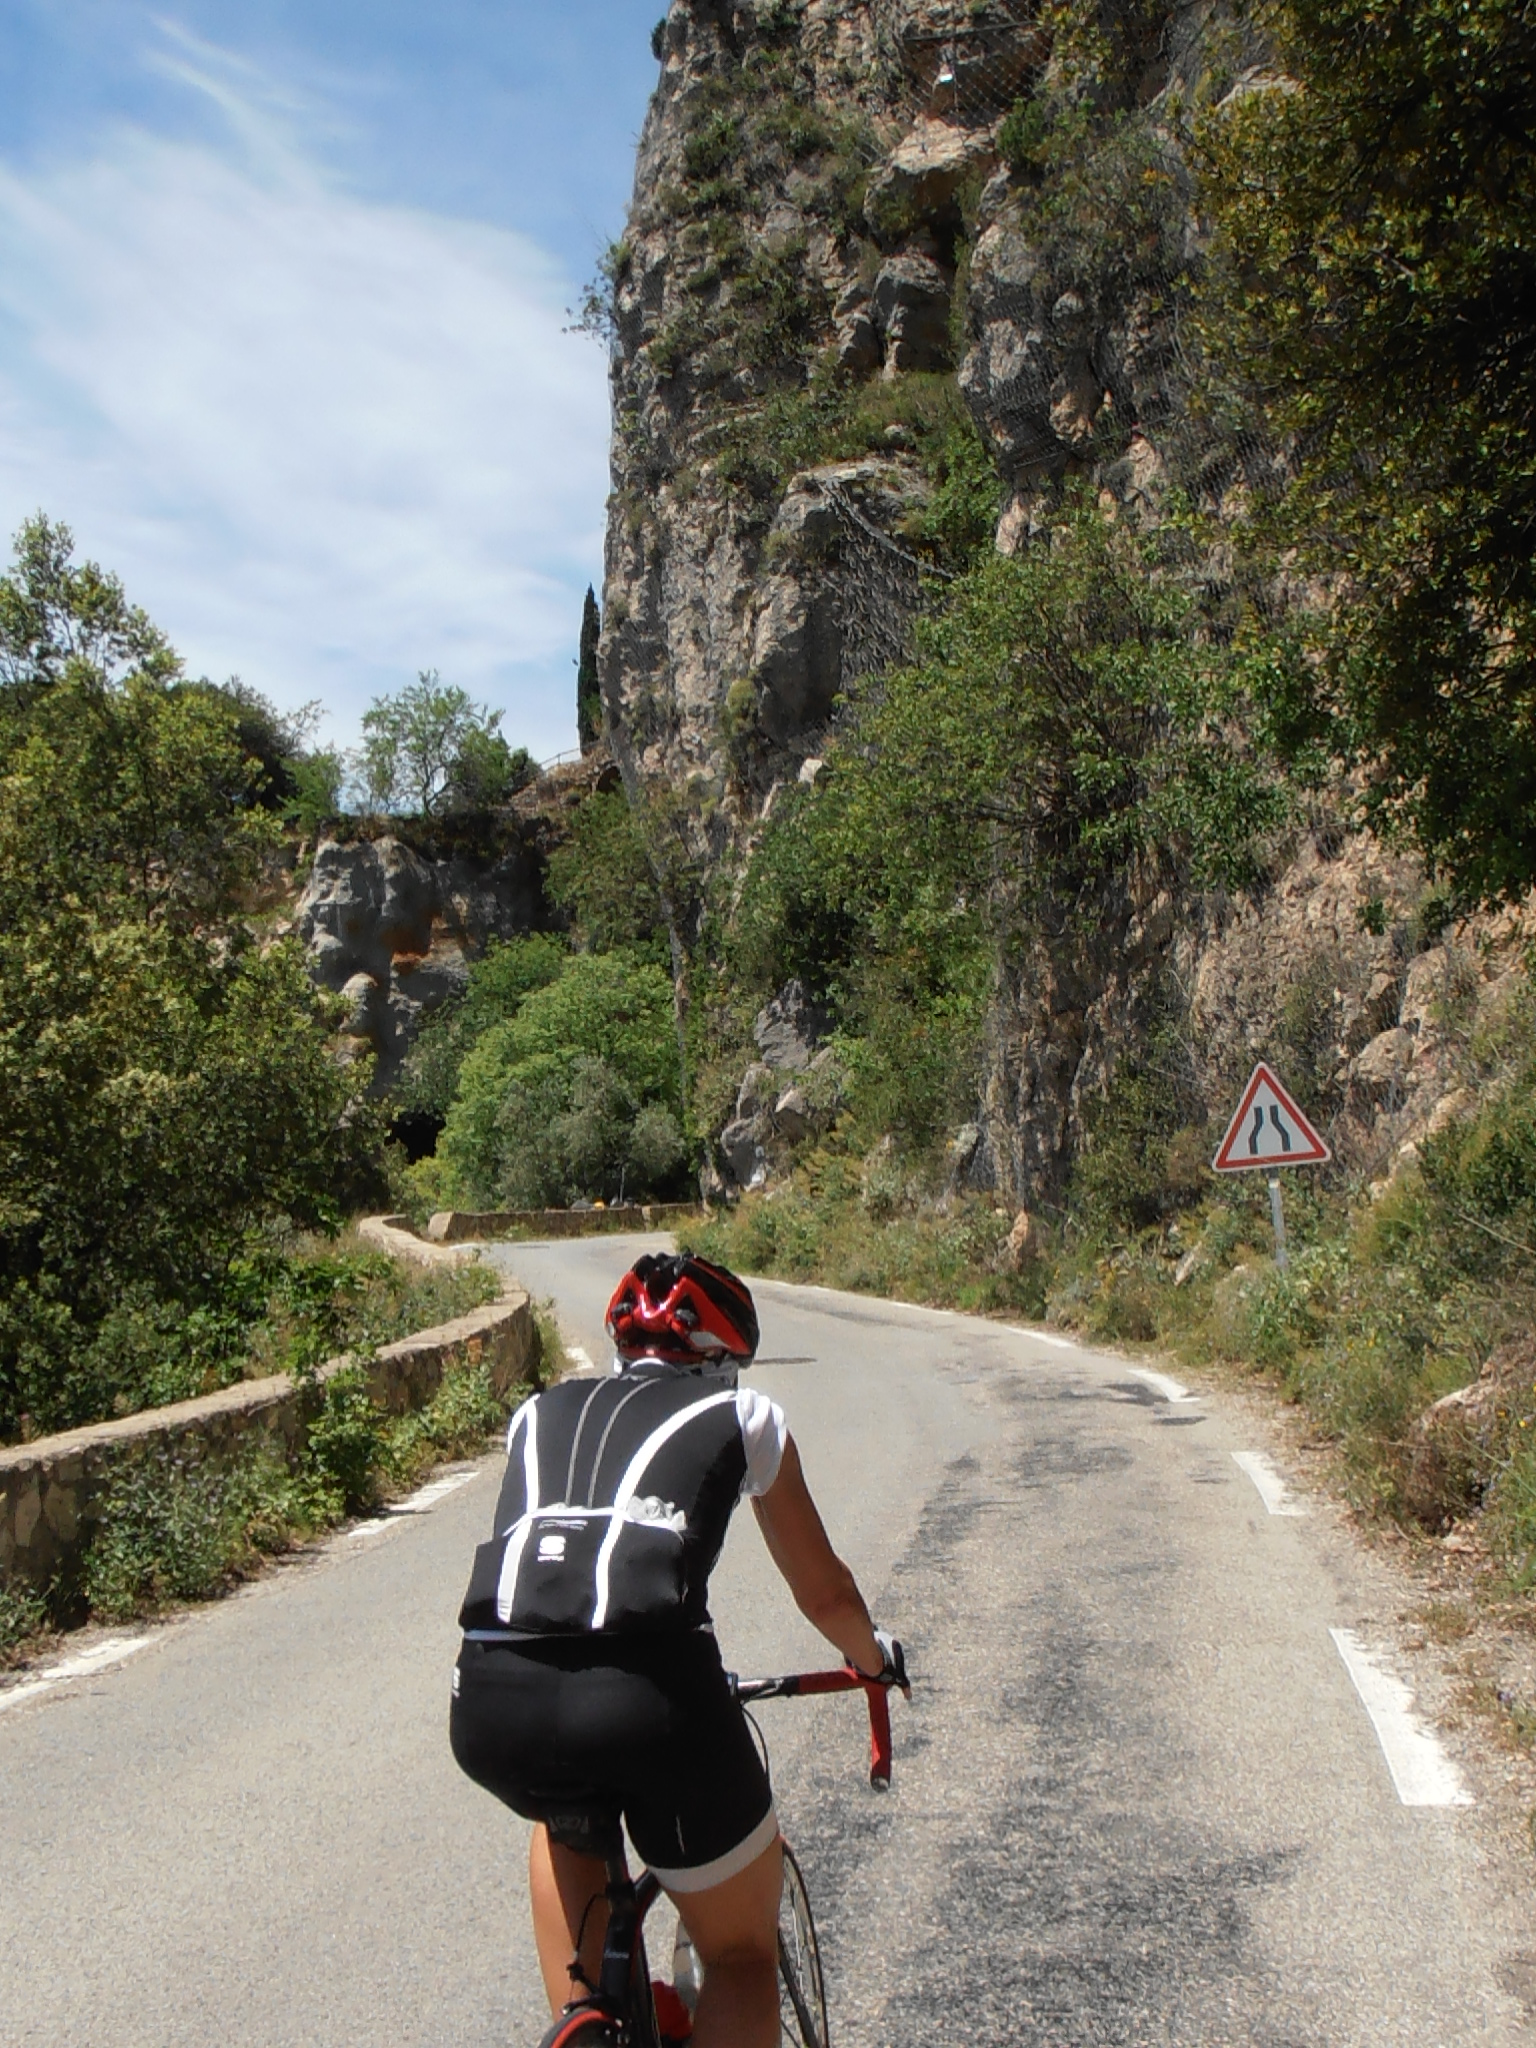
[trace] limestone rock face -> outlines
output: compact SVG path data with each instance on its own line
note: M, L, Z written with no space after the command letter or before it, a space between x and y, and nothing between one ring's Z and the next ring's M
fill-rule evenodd
M951 372L998 470L1002 553L1030 547L1074 479L1119 517L1150 524L1175 492L1222 516L1272 479L1273 452L1195 390L1186 321L1205 232L1175 110L1272 83L1250 25L1199 0L1172 0L1124 46L1119 128L1071 191L998 131L1009 110L1051 72L1050 28L1013 0L821 0L771 9L741 0L673 0L660 41L661 70L640 143L633 206L612 270L613 471L600 668L607 728L632 795L663 786L682 804L701 868L750 842L778 793L815 774L836 728L839 694L910 653L912 625L930 599L908 541L937 485L898 398ZM980 1098L952 1173L956 1188L990 1188L1011 1213L1059 1197L1092 1102L1110 1083L1172 986L1183 992L1193 1092L1212 1118L1226 1113L1257 1054L1290 1047L1285 1078L1324 1119L1336 1153L1370 1172L1392 1170L1463 1088L1444 1019L1502 1001L1521 937L1495 925L1421 931L1426 879L1413 863L1342 829L1299 835L1259 892L1232 897L1132 875L1089 944L1031 952L1001 971ZM818 1035L795 1024L759 1051L778 1084L745 1081L715 1168L721 1186L746 1184L784 1159ZM822 443L816 425L829 388L846 404ZM778 133L802 136L792 151L763 137L770 99ZM1105 34L1131 34L1111 9Z
M946 367L949 345L949 323L952 277L933 258L918 250L887 259L876 275L871 297L873 323L883 342L886 375L891 378L907 370L930 370Z
M987 86L970 76L975 50L967 42L959 81L939 82L945 34L974 35L973 15L945 0L812 0L792 16L737 0L674 0L658 42L661 68L638 148L634 198L614 267L612 318L615 435L600 664L606 719L631 787L664 781L695 800L701 855L710 859L752 823L774 783L792 780L801 758L818 752L839 690L904 650L920 597L916 575L897 576L873 645L853 559L898 529L924 488L915 463L891 463L864 503L851 485L840 503L801 531L819 463L797 473L783 461L775 423L832 360L854 380L949 368L956 245L967 205L996 166L993 129L1043 45L1039 30L1002 5L985 33ZM722 179L734 181L728 206L712 197Z
M753 1026L753 1037L765 1065L774 1070L800 1071L810 1066L814 1054L827 1029L827 1018L808 998L800 981L792 980L758 1013Z
M967 179L984 177L996 164L990 129L977 130L945 118L921 117L902 139L870 183L865 202L865 214L874 223L942 220L955 203L958 190Z
M469 962L491 937L509 937L538 925L544 912L539 861L531 846L520 841L498 857L481 863L467 857L428 859L393 837L349 842L323 841L316 850L309 878L295 908L295 928L308 953L311 974L319 985L343 995L349 1005L348 1034L376 1058L374 1085L379 1093L392 1086L421 1017L463 987Z

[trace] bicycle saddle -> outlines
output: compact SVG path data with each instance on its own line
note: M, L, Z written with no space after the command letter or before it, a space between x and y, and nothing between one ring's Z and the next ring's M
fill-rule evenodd
M576 1852L610 1861L623 1854L621 1812L618 1803L609 1795L573 1787L545 1790L531 1787L526 1800L529 1817L542 1821L548 1828L552 1839Z

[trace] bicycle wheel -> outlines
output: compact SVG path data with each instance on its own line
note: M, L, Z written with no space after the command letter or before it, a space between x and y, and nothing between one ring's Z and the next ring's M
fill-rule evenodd
M592 2012L584 2012L562 2018L554 2023L543 2038L539 2048L621 2048L620 2030L611 2022Z
M786 2048L828 2048L828 2031L823 1976L814 1921L802 1873L789 1847L785 1843L783 1886L778 1927L781 2039Z

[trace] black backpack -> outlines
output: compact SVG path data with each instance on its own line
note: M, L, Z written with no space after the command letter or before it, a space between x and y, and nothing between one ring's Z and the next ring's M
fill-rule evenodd
M478 1548L459 1622L468 1630L522 1635L643 1632L696 1627L707 1621L707 1585L745 1476L746 1462L737 1414L735 1370L678 1368L650 1361L603 1380L567 1380L523 1404L509 1429L507 1470L498 1504L493 1538Z

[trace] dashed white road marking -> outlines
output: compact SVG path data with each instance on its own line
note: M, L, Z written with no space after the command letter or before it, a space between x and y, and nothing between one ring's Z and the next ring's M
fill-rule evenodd
M406 1498L392 1505L391 1513L396 1515L426 1512L443 1498L462 1487L476 1476L475 1470L465 1470L448 1474L428 1483Z
M476 1477L474 1469L448 1474L425 1485L412 1494L390 1504L382 1514L357 1523L345 1532L341 1540L349 1543L365 1541L398 1526L401 1518L427 1512L443 1498Z
M1021 1333L1030 1339L1053 1347L1074 1350L1082 1348L1072 1339L1035 1329L1025 1329Z
M1131 1368L1132 1376L1140 1380L1169 1403L1179 1403L1200 1398L1171 1377L1150 1369Z
M92 1675L121 1663L149 1645L156 1638L146 1635L108 1638L45 1669L32 1678L0 1692L0 1713L49 1691L71 1679Z
M1270 1516L1306 1516L1308 1509L1289 1494L1285 1481L1263 1452L1233 1452L1233 1460L1255 1486Z
M1331 1635L1370 1718L1401 1802L1406 1806L1425 1807L1469 1806L1474 1802L1457 1769L1415 1711L1412 1691L1364 1647L1351 1629L1330 1628Z
M566 1354L580 1372L588 1374L594 1373L596 1369L588 1352L580 1346L566 1345Z

